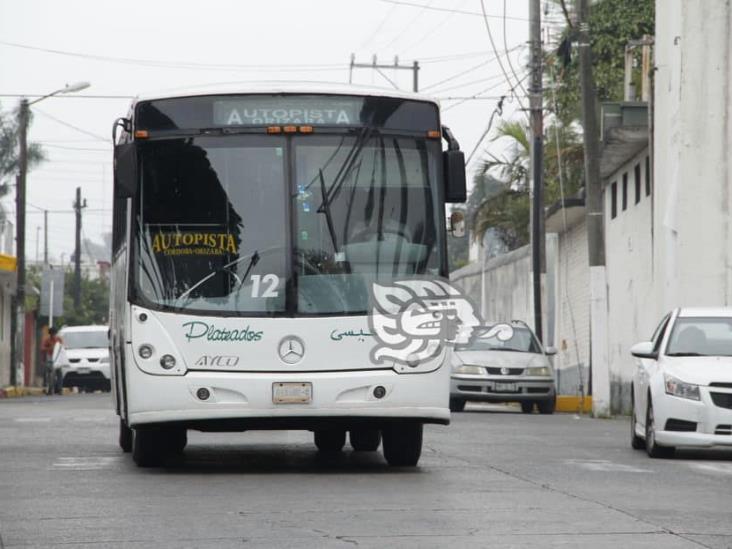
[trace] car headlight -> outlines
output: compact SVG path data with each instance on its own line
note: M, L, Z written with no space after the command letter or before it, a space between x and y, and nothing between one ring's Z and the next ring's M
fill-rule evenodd
M105 356L100 359L100 363L105 364L109 364L110 362L110 358L109 356Z
M453 372L458 374L477 375L484 375L486 370L482 367L469 365L460 365L453 368Z
M664 378L665 390L667 394L682 398L700 401L700 395L699 386L697 385L686 383L674 377L664 373Z
M540 376L547 377L552 375L551 368L544 366L539 367L530 367L526 369L524 373L528 376Z

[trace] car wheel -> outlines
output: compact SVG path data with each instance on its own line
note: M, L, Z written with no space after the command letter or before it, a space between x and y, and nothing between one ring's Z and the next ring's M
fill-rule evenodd
M161 465L163 463L165 452L164 442L159 429L133 429L132 457L137 466L142 467L153 467Z
M649 395L645 429L646 435L645 444L648 455L653 458L667 458L673 456L675 450L674 447L662 446L658 445L655 439L655 424L652 403Z
M119 445L123 452L128 453L132 451L133 445L133 433L131 428L127 426L126 422L120 417L119 424Z
M377 429L372 429L363 428L359 429L352 429L349 433L350 444L355 451L376 451L381 443L381 432Z
M631 446L634 449L641 450L645 448L645 442L643 438L637 435L637 423L634 396L631 392L631 415L630 424Z
M533 402L521 402L520 404L522 413L527 414L529 414L533 412L534 404Z
M421 455L423 436L423 423L399 423L390 425L382 430L383 440L383 451L385 459L390 466L416 466Z
M462 399L451 398L449 402L449 408L451 412L461 412L465 410L466 401Z
M537 407L540 414L549 415L554 414L556 407L556 399L555 395L551 395L553 396L549 399L537 402Z
M340 452L345 444L346 436L345 430L335 429L321 430L316 430L314 434L314 442L319 451L329 453L333 453Z

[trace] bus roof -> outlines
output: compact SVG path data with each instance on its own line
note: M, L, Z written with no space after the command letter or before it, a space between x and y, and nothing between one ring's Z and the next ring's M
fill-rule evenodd
M160 99L217 95L278 94L314 94L391 97L429 102L439 106L439 101L432 97L416 93L390 89L349 84L344 84L313 82L296 84L292 83L273 82L249 84L245 82L235 83L214 84L172 89L148 93L142 93L133 100L133 104L139 102Z

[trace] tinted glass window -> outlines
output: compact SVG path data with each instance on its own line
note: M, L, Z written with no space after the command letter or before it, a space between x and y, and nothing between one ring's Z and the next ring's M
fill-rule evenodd
M527 328L513 326L513 336L504 342L498 335L490 337L481 337L480 334L472 340L469 344L462 346L458 346L456 350L473 351L513 351L535 353L542 353L541 349L532 332ZM488 326L484 332L491 330Z
M364 135L360 137L307 137L295 139L296 188L294 208L296 270L298 283L298 308L301 312L316 313L363 311L368 310L368 290L373 282L426 274L438 276L441 263L439 226L442 214L436 195L439 146L437 142L411 138Z
M674 325L665 353L670 356L732 356L732 318L716 317L705 318L687 317L678 317Z
M284 137L227 136L151 141L142 145L142 176L139 214L137 218L137 266L135 277L138 291L144 299L156 304L176 308L208 310L272 312L285 310L287 211L284 171Z
M108 334L106 330L96 330L94 331L80 331L66 332L62 331L59 335L62 339L64 346L68 349L108 348Z

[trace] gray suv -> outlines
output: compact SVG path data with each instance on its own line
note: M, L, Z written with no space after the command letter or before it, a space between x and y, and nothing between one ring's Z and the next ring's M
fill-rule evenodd
M450 398L450 410L456 412L462 411L467 401L502 402L519 402L524 413L532 413L535 404L541 414L551 414L555 411L556 394L554 372L548 357L557 351L550 347L544 349L528 326L519 320L508 323L491 324L479 328L477 334L470 343L455 348L453 355Z

